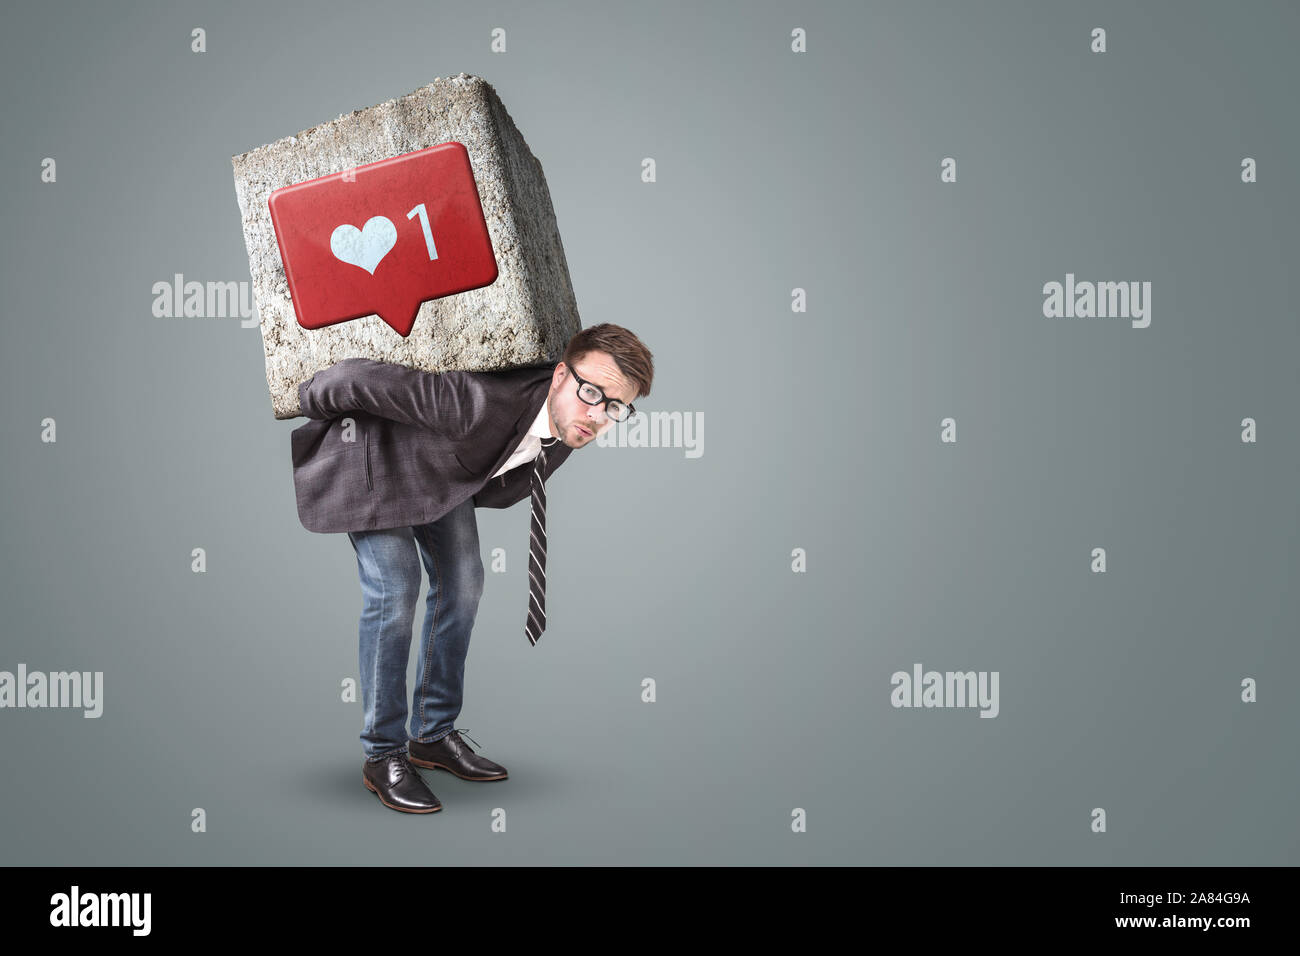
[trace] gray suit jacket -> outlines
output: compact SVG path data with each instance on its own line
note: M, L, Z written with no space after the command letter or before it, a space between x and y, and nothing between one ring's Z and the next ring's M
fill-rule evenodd
M555 363L493 372L450 371L430 373L363 358L349 358L319 372L298 387L302 414L311 420L290 434L298 517L308 531L327 533L392 528L433 522L472 495L476 507L505 508L531 495L532 462L526 462L495 478L491 477L520 445L547 396ZM572 449L560 442L547 451L546 478L566 460ZM353 441L343 441L346 418L354 422Z

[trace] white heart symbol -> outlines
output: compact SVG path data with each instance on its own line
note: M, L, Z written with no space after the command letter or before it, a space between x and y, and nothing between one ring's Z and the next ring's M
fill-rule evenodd
M330 247L335 257L342 261L362 268L372 275L379 264L397 242L397 232L393 223L385 216L374 216L367 221L361 230L350 224L339 225L331 234Z

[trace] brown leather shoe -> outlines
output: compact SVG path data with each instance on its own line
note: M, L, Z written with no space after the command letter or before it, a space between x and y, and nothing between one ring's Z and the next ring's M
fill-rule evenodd
M431 813L441 809L442 805L424 782L419 773L409 764L407 753L397 752L377 761L366 760L363 765L363 782L366 788L375 793L383 804L395 810L410 813Z
M408 740L409 758L411 763L421 767L446 770L465 780L478 781L488 781L506 779L508 774L504 767L475 753L462 739L458 731L454 730L438 741L426 744L415 740Z

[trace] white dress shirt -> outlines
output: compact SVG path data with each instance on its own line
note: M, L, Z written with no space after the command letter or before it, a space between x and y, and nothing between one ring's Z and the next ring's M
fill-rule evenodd
M548 402L544 401L538 414L518 448L498 471L491 476L495 478L507 471L523 463L534 460L538 456L543 439L552 439L548 415Z

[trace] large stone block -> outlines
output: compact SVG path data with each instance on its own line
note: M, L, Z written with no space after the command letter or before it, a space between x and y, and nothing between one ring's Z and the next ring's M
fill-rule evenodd
M433 372L449 370L485 371L558 360L567 341L582 328L544 173L490 83L464 73L432 83L404 96L355 112L231 158L262 336L273 414L278 420L300 415L296 386L317 372L348 357L364 357ZM409 337L403 337L374 315L310 331L298 325L268 206L268 198L275 189L451 141L465 145L500 273L491 285L422 303Z

